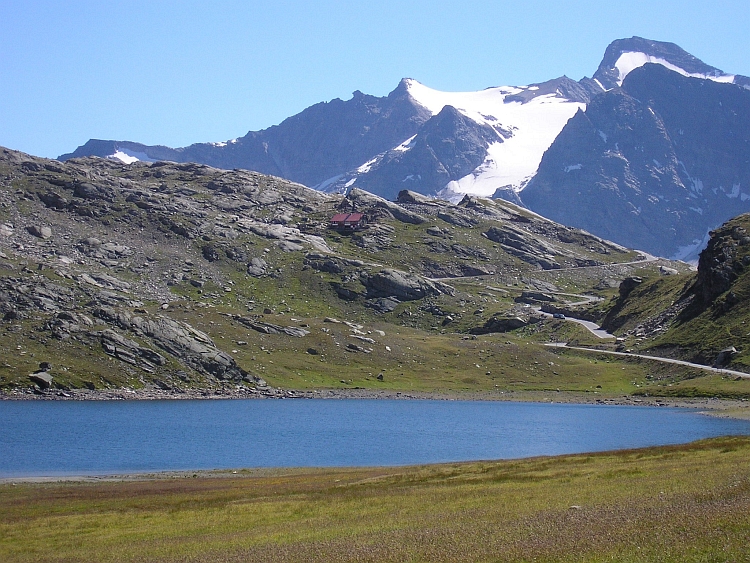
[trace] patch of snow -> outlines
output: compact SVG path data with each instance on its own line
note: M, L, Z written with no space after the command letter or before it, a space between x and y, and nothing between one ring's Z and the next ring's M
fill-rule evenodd
M350 187L356 182L357 178L356 176L345 183L344 188L348 188Z
M369 172L373 165L380 159L381 155L379 155L374 158L368 161L362 165L358 168L357 167L357 172L361 174L365 174L365 173Z
M703 214L703 212L702 208L696 207L690 207L689 209L701 215Z
M700 253L708 244L710 237L710 232L713 228L708 230L702 239L694 239L690 245L683 246L679 247L677 251L670 259L675 260L680 260L685 262L697 264L697 261Z
M223 147L227 146L227 142L215 142L213 143L208 143L212 146L217 147Z
M324 191L327 187L341 179L343 177L343 173L338 175L334 176L325 180L317 185L312 188L319 191Z
M648 63L660 64L668 69L679 73L684 76L711 80L716 82L729 83L733 83L736 75L724 74L712 74L690 73L662 58L653 56L640 52L625 52L620 55L615 65L619 73L618 85L621 85L625 77L634 70Z
M693 193L697 194L701 194L704 186L702 181L698 178L694 178L688 173L687 169L682 161L679 161L679 164L682 168L684 175L689 179L691 184L690 189Z
M407 80L408 92L414 100L436 116L446 105L451 105L467 117L481 124L500 126L506 131L513 131L513 135L502 142L490 143L485 161L475 170L461 179L450 182L444 189L456 194L472 194L490 198L498 187L511 185L514 190L520 191L535 173L543 155L568 121L580 109L584 111L586 104L578 102L573 102L554 94L538 96L527 102L505 102L505 97L523 92L526 88L504 86L490 88L475 92L444 92L431 89L414 80Z
M609 136L604 132L600 130L598 132L599 135L606 144Z
M402 182L412 181L416 181L421 180L421 175L417 174L418 175L410 174L403 179Z
M594 83L595 81L601 89L605 91L607 90L598 79L594 79Z
M733 185L731 193L727 194L727 198L733 199L739 197L740 193L740 183Z
M663 167L662 166L660 162L656 159L652 159L655 166L659 168Z
M564 170L567 173L575 170L579 170L582 169L582 164L577 164L575 165L570 165L565 167Z
M413 148L416 135L414 135L399 145L392 149L393 151L402 152L406 152L412 148ZM491 119L492 119L492 116L487 116Z
M105 158L112 160L118 160L125 164L131 164L138 161L155 163L157 161L149 157L146 153L133 151L129 150L130 149L116 147L116 153L109 155Z

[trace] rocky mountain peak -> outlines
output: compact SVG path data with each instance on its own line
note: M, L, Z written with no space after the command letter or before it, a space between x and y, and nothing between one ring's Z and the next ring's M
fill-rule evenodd
M611 43L606 50L604 57L593 77L593 82L606 91L621 85L626 76L634 70L648 63L656 63L685 76L708 79L720 82L736 84L750 89L750 78L745 76L728 74L721 70L705 63L673 43L649 40L641 37L634 37L627 39L620 39ZM588 79L583 79L581 83L588 83Z

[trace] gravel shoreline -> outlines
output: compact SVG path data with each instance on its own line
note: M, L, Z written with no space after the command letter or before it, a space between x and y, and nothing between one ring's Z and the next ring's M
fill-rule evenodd
M274 388L253 388L239 386L215 389L175 390L163 390L158 388L93 390L81 389L61 391L52 389L34 392L28 389L0 392L0 400L71 400L82 401L205 400L256 399L361 399L501 401L594 404L607 405L650 406L688 408L714 416L750 419L750 402L746 400L715 398L689 398L626 396L608 396L597 393L586 393L547 391L485 391L463 392L414 392L390 390L358 389L285 390Z

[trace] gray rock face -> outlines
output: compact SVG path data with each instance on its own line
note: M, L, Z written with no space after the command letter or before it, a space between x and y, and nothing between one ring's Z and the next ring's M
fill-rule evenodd
M643 283L643 278L636 276L630 276L622 281L619 286L619 296L623 299L629 295L634 289Z
M737 279L745 270L748 265L741 256L750 244L750 239L745 243L746 230L740 226L724 225L712 233L706 249L701 253L698 265L698 273L693 290L702 305L709 305L718 297L729 290Z
M529 208L555 221L582 229L629 247L642 249L659 256L694 258L709 230L738 214L750 210L750 193L746 193L750 178L750 91L735 85L685 77L660 65L648 64L629 73L622 86L594 98L585 113L580 111L571 119L544 156L536 175L521 193L521 198Z
M554 257L559 251L550 245L538 240L532 238L530 234L509 226L502 227L491 227L485 234L489 240L499 243L504 250L509 253L528 263L536 265L545 270L556 269L561 268L560 264L555 261Z
M726 365L730 363L732 359L737 353L736 347L729 347L720 351L715 360L713 366L718 368Z
M314 105L276 126L260 131L252 132L223 146L207 143L201 143L178 149L123 141L91 140L71 153L60 156L60 160L83 156L107 156L115 153L118 148L147 154L152 159L179 162L198 162L225 169L242 168L282 177L310 186L314 186L332 177L357 167L375 155L396 146L416 133L420 125L431 116L426 110L414 102L408 94L405 84L401 84L386 97L380 98L355 92L351 100L343 101L339 99Z
M186 323L179 322L165 317L147 318L135 316L106 307L100 307L96 312L97 316L120 327L143 335L153 340L156 345L199 372L223 380L241 380L248 374L238 366L230 355L218 349L209 336ZM128 349L132 350L135 343L128 341L120 341L110 340L121 346L126 354ZM138 354L143 355L139 347ZM107 338L114 338L108 333Z
M109 329L101 332L101 341L103 350L109 355L131 364L136 365L145 371L152 372L156 366L160 366L165 364L166 360L163 356L148 348L141 346L136 342L126 338Z
M386 269L375 274L363 276L362 280L370 297L394 297L403 301L409 301L421 299L427 296L440 294L441 290L436 284L416 275L393 269Z

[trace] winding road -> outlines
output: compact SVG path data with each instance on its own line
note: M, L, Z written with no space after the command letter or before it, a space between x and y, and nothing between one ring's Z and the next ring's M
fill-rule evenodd
M624 357L632 357L685 366L703 370L724 375L731 375L745 379L750 379L750 374L734 370L713 367L670 358L659 357L633 353L609 351L582 347L570 346L566 343L546 343L545 346L583 351L600 354L605 354Z

